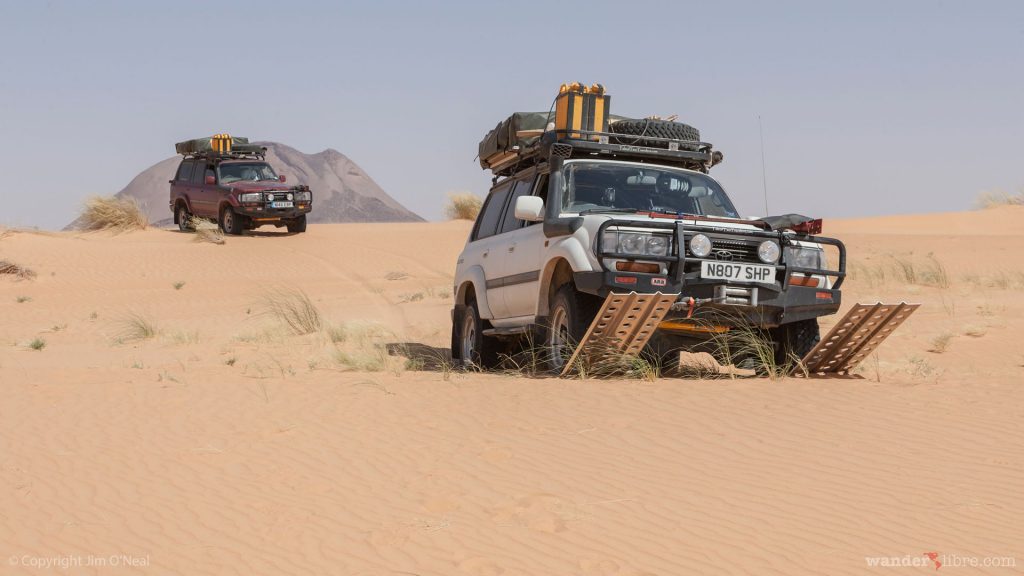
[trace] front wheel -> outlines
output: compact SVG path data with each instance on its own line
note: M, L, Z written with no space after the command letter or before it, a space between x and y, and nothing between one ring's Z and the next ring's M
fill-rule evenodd
M305 214L295 219L287 222L287 229L289 233L303 233L306 231L306 227L307 219Z
M561 372L576 346L580 343L597 312L598 307L588 295L579 293L572 284L566 284L557 291L552 301L545 344L548 365L556 372Z
M779 326L771 331L772 338L776 344L775 358L777 366L790 366L802 360L820 341L820 330L816 317Z
M243 228L243 222L241 217L235 213L232 207L229 206L224 208L221 214L220 225L223 232L232 235L238 235L242 234Z

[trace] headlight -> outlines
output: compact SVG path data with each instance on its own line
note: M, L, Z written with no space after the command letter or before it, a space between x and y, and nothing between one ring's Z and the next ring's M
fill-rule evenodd
M779 245L773 241L767 240L758 245L758 255L762 262L769 263L769 264L777 262L781 253Z
M260 201L262 197L262 193L244 193L239 195L239 201L245 203L255 203Z
M817 269L824 269L825 263L824 254L822 249L818 248L798 246L788 246L786 249L786 262L791 266L800 268Z
M689 244L690 252L695 256L699 258L705 258L712 252L712 242L708 237L702 234L696 234L690 239Z
M295 193L295 200L301 202L307 202L311 201L311 191L304 191Z
M663 257L669 255L671 248L671 236L664 234L643 233L635 232L605 232L603 239L603 250L617 253L641 256L647 255Z

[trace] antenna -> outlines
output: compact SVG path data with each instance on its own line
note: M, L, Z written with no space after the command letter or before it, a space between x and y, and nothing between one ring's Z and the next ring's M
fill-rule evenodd
M768 217L768 196L766 180L766 169L765 154L764 141L763 126L761 116L758 114L758 119L761 151L762 169L762 175L763 191L765 212L764 215Z

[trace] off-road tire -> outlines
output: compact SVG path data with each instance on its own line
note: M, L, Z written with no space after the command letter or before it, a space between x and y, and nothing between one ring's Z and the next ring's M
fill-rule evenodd
M236 214L231 206L226 206L221 212L219 224L223 232L230 235L241 235L244 229L243 217Z
M777 345L775 356L776 364L781 367L791 366L806 356L820 341L820 329L816 318L812 318L782 325L771 330L772 339Z
M307 219L305 214L297 218L286 223L287 229L289 233L304 233L306 230Z
M480 317L475 299L467 304L461 318L456 318L458 329L453 344L459 346L459 358L464 367L476 367L484 369L490 369L496 367L499 362L499 353L502 349L499 339L483 335L484 324Z
M178 221L179 230L183 232L193 232L195 229L191 221L192 216L189 212L185 203L181 201L176 208L176 217Z
M639 119L637 120L620 120L609 125L609 132L622 135L611 139L612 143L663 148L667 148L667 143L648 140L644 137L665 138L675 140L700 142L700 133L697 128L683 123L663 120L655 120Z
M559 288L552 299L548 318L550 324L546 327L544 343L546 364L555 372L561 372L573 348L581 342L600 307L600 301L593 296L580 292L570 283Z

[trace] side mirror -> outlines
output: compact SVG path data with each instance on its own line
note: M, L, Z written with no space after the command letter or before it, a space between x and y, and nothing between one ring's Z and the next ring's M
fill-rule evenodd
M282 175L279 175L279 181L283 183L286 182L286 177L284 174L280 174Z
M515 218L530 222L539 222L544 220L544 202L540 197L534 196L522 196L516 199L515 208Z
M212 185L216 184L216 179L215 177L211 175L207 175L205 178L205 184L208 185Z

